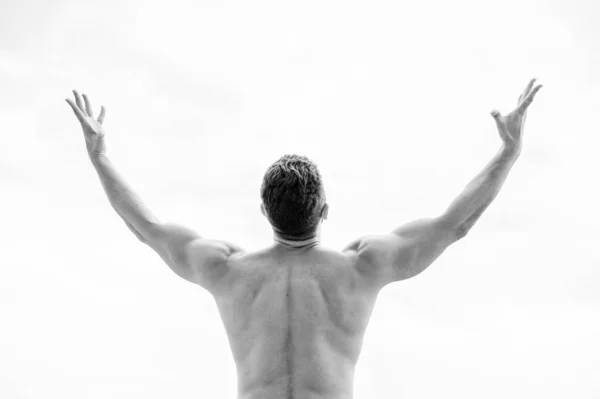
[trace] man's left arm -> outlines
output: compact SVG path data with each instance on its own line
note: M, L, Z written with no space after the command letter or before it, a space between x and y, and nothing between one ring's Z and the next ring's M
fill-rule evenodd
M161 222L149 211L143 202L119 174L106 155L91 156L91 160L97 172L110 203L120 217L139 240L156 251L172 270L181 277L209 289L225 274L228 257L241 249L225 242L205 239L194 231L178 224Z
M75 91L75 101L67 100L82 125L90 159L97 172L110 203L120 217L139 240L154 249L175 273L189 281L199 284L211 292L228 272L227 266L229 257L235 253L242 252L240 248L227 242L206 239L188 228L172 223L161 222L149 211L143 202L119 174L106 155L102 125L105 112L103 107L97 120L93 118L90 102L84 94L85 106Z

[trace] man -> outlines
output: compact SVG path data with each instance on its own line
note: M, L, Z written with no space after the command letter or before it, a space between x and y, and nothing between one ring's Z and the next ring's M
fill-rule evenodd
M501 148L488 165L467 186L442 215L436 217L417 220L400 227L388 234L368 236L356 240L340 252L320 246L320 227L328 212L321 176L316 166L305 157L285 155L266 171L261 188L261 210L273 227L274 241L270 247L256 252L247 252L228 242L204 238L191 230L175 224L164 223L155 217L117 173L107 156L102 125L105 108L95 120L89 99L74 92L75 101L67 99L82 126L89 155L112 206L139 240L154 249L173 271L183 278L201 286L214 296L227 333L236 365L239 399L349 399L353 397L353 378L365 331L378 294L387 284L412 277L422 272L450 245L464 237L496 196L521 151L523 128L527 109L541 85L534 86L535 79L530 81L519 100L517 108L504 117L497 111L492 111L502 142Z

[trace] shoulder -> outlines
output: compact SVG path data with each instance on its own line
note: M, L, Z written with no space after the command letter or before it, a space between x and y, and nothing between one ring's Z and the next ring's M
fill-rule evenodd
M211 292L218 290L223 283L226 277L230 274L232 265L236 258L243 256L246 252L241 248L226 241L206 239L202 238L193 241L189 243L186 249L186 254L194 281Z
M191 241L187 248L187 252L192 262L205 262L226 263L231 258L244 254L245 252L241 247L223 240L216 240L201 238Z
M457 240L455 230L449 227L443 218L423 218L403 225L388 234L371 235L360 238L349 245L345 251L355 255L355 267L360 276L369 281L384 286L389 283L414 277L422 272L445 251L447 247Z
M377 277L379 274L378 267L382 262L378 261L378 258L381 258L381 251L375 251L374 248L376 248L381 237L372 235L359 238L353 241L341 251L348 260L351 270L356 280L362 284L377 289Z

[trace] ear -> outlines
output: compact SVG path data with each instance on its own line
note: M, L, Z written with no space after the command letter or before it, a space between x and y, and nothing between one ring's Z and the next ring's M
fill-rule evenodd
M262 203L261 202L260 207L262 215L266 217L266 211L264 207L264 204Z
M322 219L326 220L328 216L329 207L330 206L326 203L323 208L321 216Z

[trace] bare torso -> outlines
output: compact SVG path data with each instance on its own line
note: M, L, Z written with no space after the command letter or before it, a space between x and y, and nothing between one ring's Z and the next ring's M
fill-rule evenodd
M355 266L355 256L325 248L317 244L307 248L291 248L277 244L267 249L242 255L230 260L230 272L224 285L227 289L214 296L226 330L237 369L239 399L351 399L353 395L354 370L361 350L364 335L377 295L362 283Z

